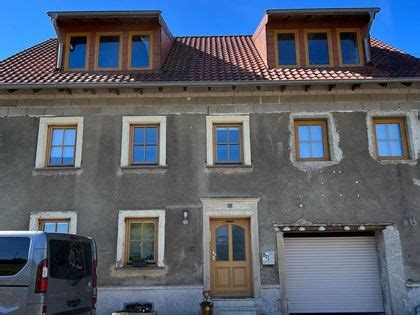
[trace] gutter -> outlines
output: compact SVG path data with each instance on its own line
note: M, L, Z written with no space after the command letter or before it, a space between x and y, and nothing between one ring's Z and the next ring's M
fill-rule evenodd
M372 62L370 44L370 30L377 12L379 12L379 9L373 9L369 10L369 20L368 24L363 41L364 42L364 46L366 61L366 62L369 66Z
M56 71L60 71L62 66L63 47L63 43L62 39L60 35L59 29L57 23L58 14L48 14L51 18L52 23L54 27L57 37L58 41L58 45L56 67Z
M261 81L255 80L229 81L170 81L132 82L110 83L57 83L51 84L45 83L31 84L0 84L0 90L37 89L78 89L101 88L139 88L162 87L206 87L235 86L291 86L345 84L350 84L355 85L360 84L373 83L377 84L382 83L409 83L420 82L420 77L407 77L405 78L387 78L365 79L327 80L296 80L292 81L270 80Z

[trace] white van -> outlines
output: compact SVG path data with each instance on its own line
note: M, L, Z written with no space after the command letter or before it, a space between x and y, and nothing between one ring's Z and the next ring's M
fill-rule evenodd
M0 314L32 314L36 315L53 314L69 315L76 314L94 314L96 306L97 274L96 276L97 258L95 241L91 238L69 234L36 232L24 232L6 231L0 233Z

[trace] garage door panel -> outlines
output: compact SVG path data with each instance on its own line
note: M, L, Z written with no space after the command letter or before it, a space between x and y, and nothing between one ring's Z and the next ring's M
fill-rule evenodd
M289 312L294 313L351 312L383 312L383 304L380 284L376 245L374 237L366 237L337 237L285 238L285 257L286 287L288 299Z

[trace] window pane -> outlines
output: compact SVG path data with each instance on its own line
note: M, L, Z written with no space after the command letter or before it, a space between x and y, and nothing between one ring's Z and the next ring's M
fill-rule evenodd
M113 35L111 36L101 36L99 46L98 66L101 68L117 68L119 65L119 35Z
M68 233L69 231L69 223L67 222L58 222L57 225L57 232L60 233Z
M85 66L86 60L87 38L86 36L72 36L70 39L69 55L68 66L70 68L84 68Z
M228 131L229 137L229 142L230 144L235 143L240 143L240 128L238 127L230 127Z
M30 243L30 239L27 237L0 237L0 276L9 276L17 274L27 263L28 256ZM5 297L6 301L9 298Z
M228 161L228 146L226 145L218 145L217 148L217 161Z
M141 127L137 127L135 128L134 129L134 144L144 144L145 136L145 128Z
M225 261L229 260L228 245L228 225L224 225L216 229L216 260L219 261Z
M401 137L400 124L389 124L387 125L388 129L389 138L394 140L401 139Z
M54 222L44 222L44 227L43 231L46 232L56 232L56 223Z
M66 129L64 135L64 145L75 145L76 139L76 129Z
M232 225L232 242L233 260L236 261L244 261L245 259L245 234L244 229L238 226L234 225Z
M296 58L296 57L295 34L291 33L289 34L283 33L285 34L279 34L277 35L278 43L278 55L279 65L297 65Z
M324 152L323 143L321 142L313 142L312 145L312 153L311 157L314 158L323 158L324 156Z
M155 224L153 223L143 223L143 240L154 240L155 226Z
M322 126L318 125L314 125L316 126L310 126L310 133L311 141L322 141L323 137L322 136Z
M62 148L61 146L59 147L53 147L51 148L50 159L50 163L53 164L61 164L62 162Z
M312 157L311 150L311 144L309 143L299 143L299 157L302 158L310 158Z
M64 147L63 150L63 164L73 164L74 162L74 147L72 146L68 147Z
M340 34L340 41L342 57L342 63L345 64L358 64L360 63L357 39L357 33L353 32L343 32L341 33Z
M130 228L130 240L141 240L141 233L142 223L131 223Z
M298 137L300 142L306 142L310 141L310 127L308 126L298 126Z
M51 144L54 145L62 145L63 143L63 137L64 129L62 129L54 128L52 131L52 135Z
M327 33L308 33L307 35L309 55L309 63L312 65L325 65L330 63L329 58L328 36Z
M155 146L146 146L146 156L145 161L148 163L156 163L157 161L157 147Z
M376 130L376 136L378 140L388 139L388 135L386 125L384 124L376 124L375 128Z
M240 162L240 145L230 145L229 148L229 161L232 162Z
M226 144L228 141L228 129L224 127L217 127L216 130L216 138L217 144Z
M131 67L148 67L149 65L149 51L150 45L149 36L147 35L134 35L133 37L132 35L131 54Z
M148 127L146 131L146 140L147 144L157 144L158 142L158 128L156 127Z
M131 241L130 243L130 247L129 258L131 261L133 257L139 259L141 259L142 254L141 247L141 242L135 241L136 242Z
M143 242L143 247L142 258L146 260L154 260L154 243L153 241Z
M404 155L403 152L403 147L401 141L397 140L395 141L390 141L389 145L390 145L391 154L389 155L393 156L400 157Z
M382 157L391 156L391 152L390 150L389 143L386 141L382 140L378 140L378 156Z
M141 163L145 161L145 156L144 158L145 151L145 147L143 146L134 146L133 149L133 153L132 162L139 163Z

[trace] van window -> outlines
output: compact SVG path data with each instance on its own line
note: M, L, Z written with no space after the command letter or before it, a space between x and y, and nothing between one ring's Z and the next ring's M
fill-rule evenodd
M49 240L50 252L49 258L50 262L50 272L52 278L74 280L76 280L92 274L92 252L90 243L64 240Z
M28 255L30 242L30 238L26 237L0 237L0 276L9 276L17 274L26 264L28 259Z

